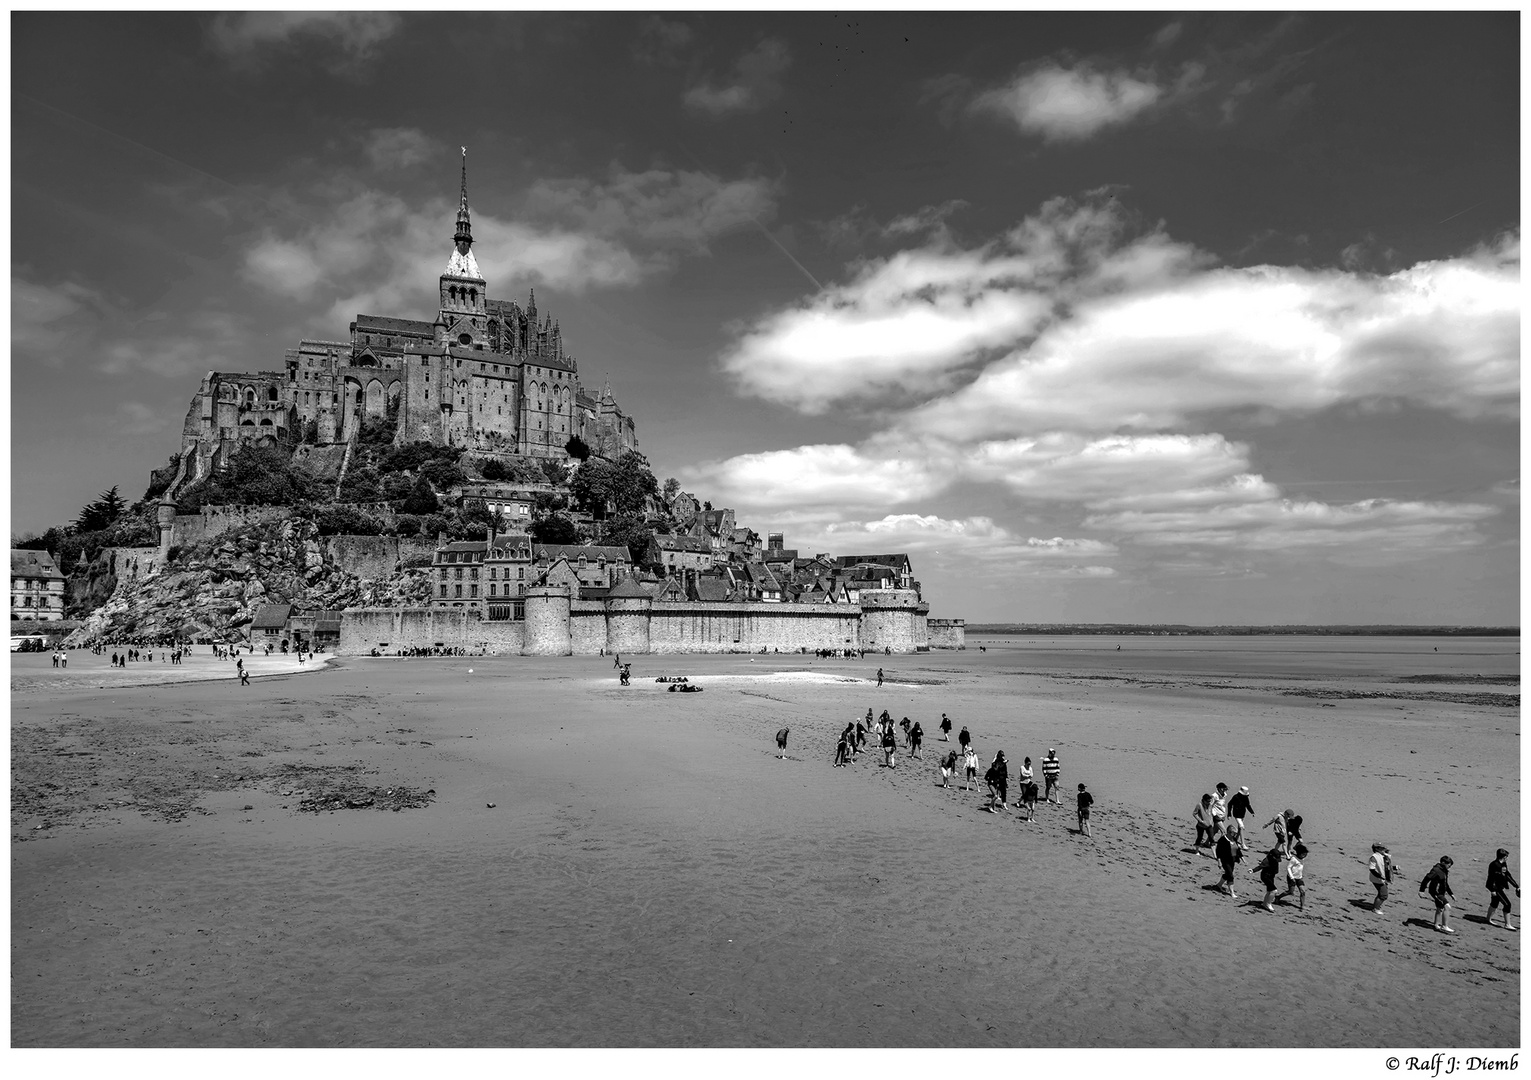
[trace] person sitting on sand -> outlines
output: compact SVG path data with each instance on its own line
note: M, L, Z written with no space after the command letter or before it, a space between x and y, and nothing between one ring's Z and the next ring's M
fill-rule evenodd
M976 790L978 759L976 752L972 746L965 747L964 759L965 777L964 790L972 789Z
M1200 849L1213 843L1214 829L1213 825L1212 796L1204 793L1199 803L1193 809L1193 820L1196 826L1196 838L1194 844L1195 848Z
M1502 905L1504 910L1504 928L1515 932L1517 928L1510 923L1511 907L1506 888L1515 887L1516 896L1520 897L1520 888L1508 865L1508 850L1500 847L1496 853L1496 859L1490 864L1485 886L1492 896L1485 922L1493 926L1493 915L1497 907Z
M1385 845L1374 842L1368 864L1369 880L1376 890L1376 897L1370 910L1380 912L1388 896L1388 886L1393 877L1395 866Z
M949 736L952 726L951 722L944 712L939 726L942 733L941 737L941 741L950 741Z
M1090 812L1094 797L1088 792L1084 783L1080 783L1078 787L1077 804L1077 812L1079 831L1083 836L1090 837Z
M1262 861L1252 872L1260 877L1265 893L1261 906L1268 912L1274 912L1273 903L1276 891L1275 877L1285 856L1284 848L1278 845L1270 849Z
M1286 877L1287 888L1281 897L1288 896L1295 891L1298 895L1299 905L1299 913L1303 911L1305 902L1304 861L1308 853L1306 846L1299 843L1295 847L1288 859Z
M1438 862L1425 876L1420 882L1419 889L1422 896L1427 890L1435 904L1434 927L1442 933L1454 933L1448 922L1449 911L1454 894L1449 885L1448 873L1453 861L1450 856L1442 856Z
M946 788L951 787L951 780L957 766L957 757L956 750L952 750L940 761L941 787Z

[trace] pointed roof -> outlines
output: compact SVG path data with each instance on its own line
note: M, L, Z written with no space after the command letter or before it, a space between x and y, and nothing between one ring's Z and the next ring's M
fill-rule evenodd
M466 167L466 147L462 147L462 170L460 199L454 243L454 249L446 270L446 276L462 277L483 280L472 250L471 220L467 196Z
M628 575L610 589L606 595L607 599L647 599L651 597L651 593L640 585L632 576Z

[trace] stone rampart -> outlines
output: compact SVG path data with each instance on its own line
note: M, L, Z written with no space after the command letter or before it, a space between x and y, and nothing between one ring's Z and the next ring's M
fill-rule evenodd
M965 649L965 619L927 619L929 648L934 649L951 649L960 650Z
M734 653L778 650L784 652L814 651L818 649L857 649L862 611L857 605L747 603L654 602L649 627L650 651L654 653Z
M338 651L342 655L369 655L374 649L387 656L417 648L461 648L472 653L484 652L493 655L516 655L523 649L523 624L519 622L482 620L476 611L423 608L373 608L348 610L343 613Z
M891 589L887 590L862 590L859 600L862 611L861 630L861 647L873 652L909 653L929 650L926 619L929 608L913 590Z

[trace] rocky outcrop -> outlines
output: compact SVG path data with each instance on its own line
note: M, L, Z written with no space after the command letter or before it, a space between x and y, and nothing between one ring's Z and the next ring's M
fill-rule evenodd
M170 562L142 579L120 579L112 596L70 636L69 643L163 639L225 641L244 635L259 605L290 603L306 608L334 609L419 604L429 600L430 584L427 568L403 569L386 577L363 577L347 569L334 556L336 546L319 539L315 523L299 518L259 523L180 550Z

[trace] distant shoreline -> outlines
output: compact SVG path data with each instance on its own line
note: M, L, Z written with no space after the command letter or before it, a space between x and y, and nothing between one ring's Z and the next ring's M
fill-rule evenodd
M1130 635L1153 636L1413 636L1494 637L1519 636L1519 627L1493 627L1356 625L1198 626L1173 624L970 624L966 626L966 634L1000 635L1004 634L1125 636Z

